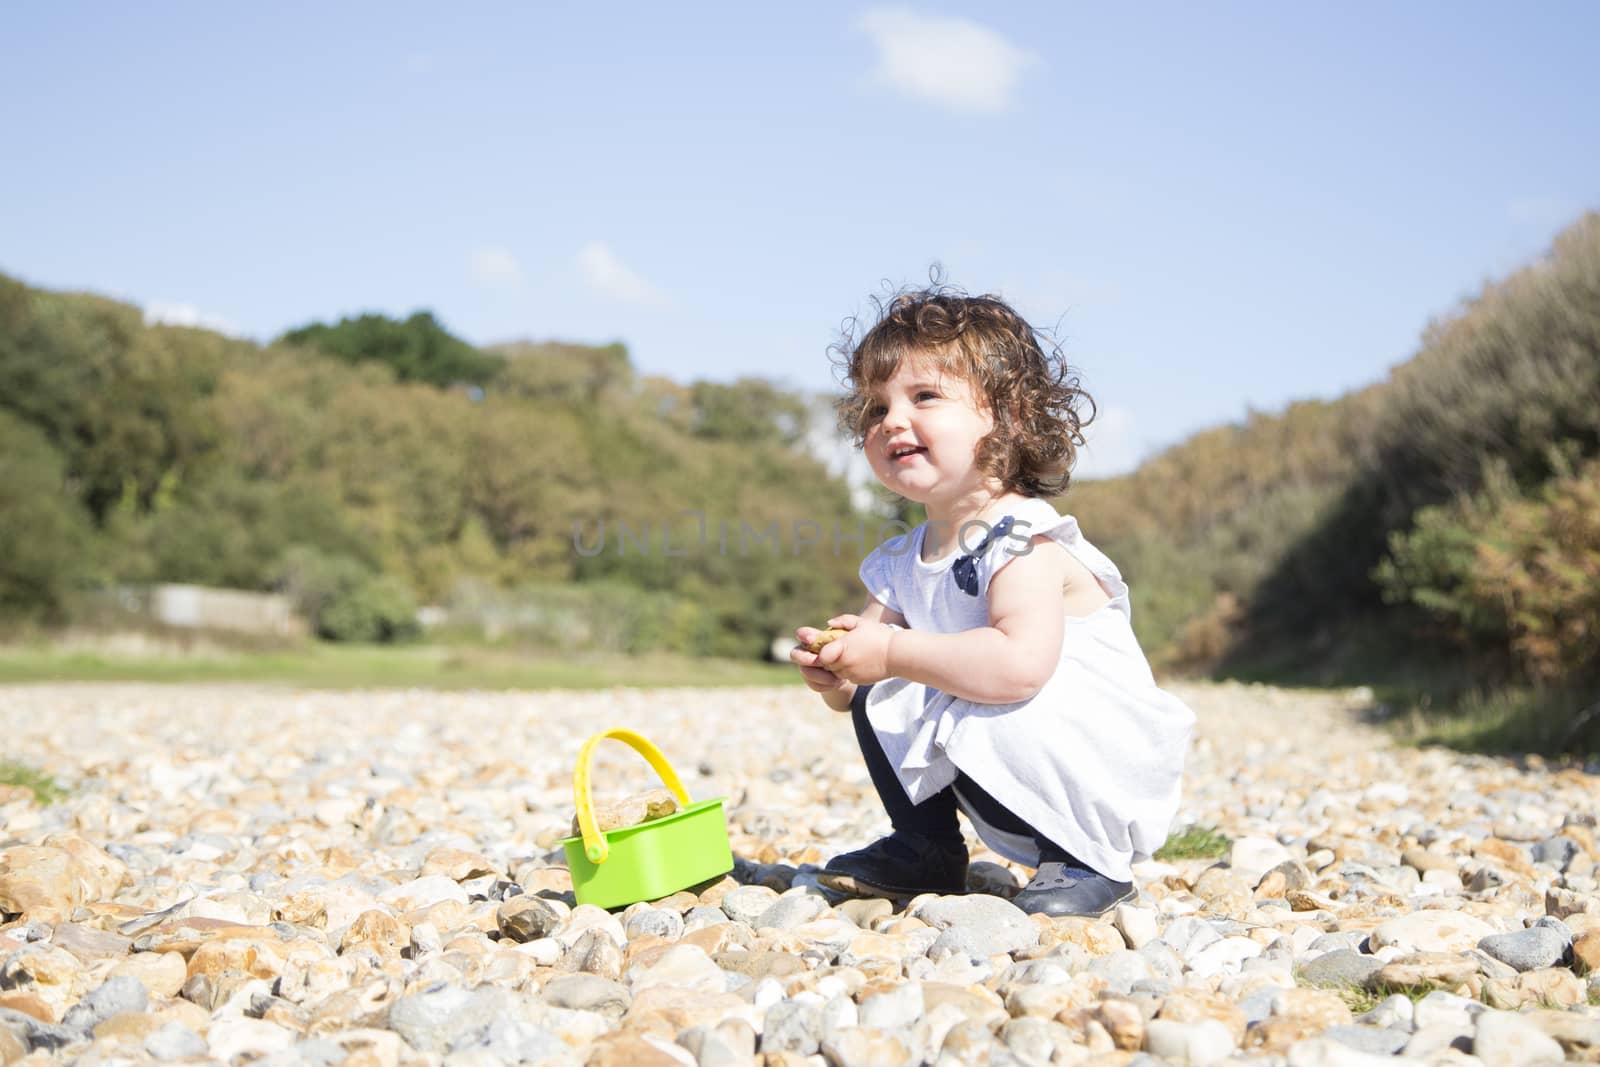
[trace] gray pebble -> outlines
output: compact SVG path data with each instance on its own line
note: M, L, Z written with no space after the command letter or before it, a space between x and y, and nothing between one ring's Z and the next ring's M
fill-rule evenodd
M105 1019L122 1012L144 1012L148 1007L148 994L142 983L136 978L128 976L111 977L86 995L65 1014L61 1025L87 1033Z
M636 913L625 923L625 932L630 939L638 936L649 935L658 936L674 942L681 937L685 930L684 918L676 912L661 908L647 908Z
M1322 988L1360 988L1385 965L1382 960L1348 949L1338 949L1321 955L1301 965L1298 969L1299 976L1305 984Z
M1139 952L1123 949L1092 960L1087 971L1106 980L1106 992L1124 995L1130 992L1134 983L1155 978L1154 970L1148 958Z
M1011 902L994 896L980 894L966 897L939 897L925 902L914 913L917 918L944 932L929 951L929 956L937 961L936 947L946 941L946 935L954 935L948 943L950 950L964 950L980 957L1015 951L1038 943L1039 931L1027 914Z
M1520 971L1527 971L1552 966L1561 961L1570 946L1570 938L1547 926L1534 926L1516 932L1491 935L1480 939L1477 946L1487 955Z
M1354 931L1340 931L1320 935L1309 943L1307 951L1325 953L1343 949L1360 952L1367 943L1368 938L1365 933Z
M765 1016L761 1042L762 1052L785 1051L798 1053L803 1056L812 1054L818 1051L822 1034L821 1004L794 1000L784 1000L770 1006Z
M724 895L721 902L721 910L727 918L737 922L752 924L777 901L778 896L775 891L764 886L754 885L744 885L731 890ZM691 909L691 915L697 909Z
M546 1003L560 1008L595 1012L612 1019L620 1018L631 1004L631 992L622 984L595 974L575 973L550 978L540 990L540 998Z
M688 910L684 915L684 928L686 932L714 925L724 924L733 921L722 908L706 905L696 905Z
M1576 858L1580 851L1578 844L1573 838L1562 835L1545 839L1534 845L1531 851L1534 863L1551 867L1559 871L1565 871L1572 860Z
M499 987L484 985L472 990L437 982L416 993L399 998L391 1004L388 1015L390 1027L417 1051L440 1053L469 1047L481 1043L495 1019L514 1014L514 995Z
M570 1052L570 1048L558 1036L528 1022L516 1019L500 1018L490 1024L486 1037L486 1050L507 1064L534 1063L557 1057Z
M206 1040L200 1035L177 1023L169 1022L147 1036L143 1044L145 1051L155 1058L161 1060L189 1059L205 1055L208 1048Z
M1386 1056L1397 1055L1407 1044L1410 1038L1409 1033L1401 1030L1367 1025L1339 1025L1327 1029L1322 1035L1349 1047L1368 1054Z
M753 920L752 925L756 930L769 929L788 930L819 917L829 907L824 900L807 892L782 896L765 909Z

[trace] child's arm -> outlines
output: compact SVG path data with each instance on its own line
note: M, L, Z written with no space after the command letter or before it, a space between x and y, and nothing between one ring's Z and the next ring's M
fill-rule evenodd
M835 711L848 711L857 687L854 683L843 680L824 667L818 665L819 654L798 647L791 651L791 661L800 666L802 675L808 686L820 695L828 706ZM870 595L859 616L840 616L827 621L829 627L839 626L842 619L856 619L885 624L904 625L905 621L902 615L888 608ZM812 627L800 627L796 632L797 639L804 645L810 643L819 631Z
M1035 537L1033 550L1012 560L993 577L989 589L990 625L954 634L889 629L865 618L836 620L852 632L826 646L818 656L819 664L846 681L867 684L889 677L902 677L978 703L1005 704L1026 700L1038 692L1056 669L1063 639L1064 595L1077 599L1084 581L1098 585L1091 573L1048 537Z

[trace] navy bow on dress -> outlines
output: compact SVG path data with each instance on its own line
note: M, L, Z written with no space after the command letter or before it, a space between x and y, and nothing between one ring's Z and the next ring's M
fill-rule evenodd
M977 560L995 540L1005 536L1013 526L1013 517L1008 515L998 522L979 545L970 553L958 557L952 567L952 574L958 586L964 593L976 597L979 592L979 583L976 565Z

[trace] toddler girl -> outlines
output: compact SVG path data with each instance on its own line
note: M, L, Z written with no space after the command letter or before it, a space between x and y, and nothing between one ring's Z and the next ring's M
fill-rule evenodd
M1026 911L1057 915L1098 915L1133 896L1131 864L1163 843L1178 803L1180 774L1194 715L1157 686L1131 628L1128 589L1117 568L1045 499L1064 491L1082 438L1080 409L1093 406L1053 346L1043 346L1025 321L1001 300L935 289L896 296L857 344L840 347L848 392L839 409L883 486L925 507L928 522L875 548L859 569L869 595L860 614L832 618L827 625L849 631L814 653L797 648L790 656L831 709L851 711L859 744L894 830L889 837L829 861L820 881L844 892L891 896L964 892L968 856L956 816L960 808L992 850L1038 871L1014 901ZM809 644L818 631L802 626L796 636Z

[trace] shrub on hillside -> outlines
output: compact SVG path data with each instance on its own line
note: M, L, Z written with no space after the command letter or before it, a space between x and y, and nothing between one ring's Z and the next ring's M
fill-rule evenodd
M319 636L332 640L360 642L391 642L412 639L421 632L416 620L417 608L409 589L396 577L377 574L355 558L325 552L299 544L286 551L278 566L276 586L292 599L296 608Z
M391 643L411 640L420 635L416 604L409 591L399 579L389 575L375 575L367 578L332 600L321 613L318 629L320 635L331 640L370 643Z
M1599 458L1565 470L1529 496L1516 493L1505 473L1494 477L1484 491L1450 505L1423 509L1412 529L1391 539L1391 555L1374 573L1388 600L1412 602L1451 624L1456 639L1465 646L1509 660L1520 673L1535 682L1583 681L1600 673L1600 462Z

